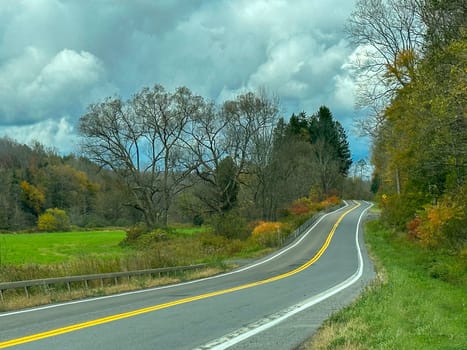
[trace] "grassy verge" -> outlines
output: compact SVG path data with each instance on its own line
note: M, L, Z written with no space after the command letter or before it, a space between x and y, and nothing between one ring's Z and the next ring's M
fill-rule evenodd
M446 253L425 250L401 237L396 236L377 221L367 223L366 240L378 268L378 278L355 303L332 316L309 342L303 345L300 349L336 350L377 349L467 349L467 334L466 330L467 318L467 286L465 257L451 256Z
M87 287L80 283L73 285L71 291L64 286L55 285L50 287L46 290L42 287L32 287L28 289L28 296L22 289L3 291L3 301L0 302L0 312L20 309L40 305L101 296L161 286L202 278L222 273L226 269L219 267L207 267L207 268L195 271L189 271L169 276L153 277L147 276L135 277L121 281L117 284L113 281L107 281L102 286L99 281L89 281Z

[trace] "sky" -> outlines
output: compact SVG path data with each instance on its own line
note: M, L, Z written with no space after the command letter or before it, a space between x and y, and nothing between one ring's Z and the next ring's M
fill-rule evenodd
M171 91L182 85L207 99L220 103L241 93L263 89L279 97L283 117L287 120L291 114L303 111L310 115L316 112L321 105L326 105L345 128L354 160L369 157L369 140L358 136L355 126L355 85L351 73L352 61L358 49L349 44L343 27L354 7L355 0L78 0L0 0L0 134L27 144L37 141L62 153L79 153L77 127L80 116L84 114L89 104L98 102L109 96L119 96L125 101L144 87L159 84Z

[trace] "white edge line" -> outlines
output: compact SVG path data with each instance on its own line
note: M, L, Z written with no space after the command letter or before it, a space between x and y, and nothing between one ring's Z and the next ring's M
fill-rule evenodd
M331 212L327 213L322 216L294 243L272 255L268 258L264 260L260 260L259 262L225 273L200 279L159 287L145 289L104 296L85 299L49 305L9 312L0 313L0 318L20 314L66 306L77 304L90 302L131 295L172 288L197 283L242 272L255 267L261 265L274 259L300 244L317 225L326 217L348 207L349 203L345 200L344 201L345 205Z
M272 321L232 338L225 342L216 346L209 348L211 350L223 350L265 330L270 328L276 325L290 317L318 303L327 299L352 285L359 280L363 273L363 259L359 242L359 236L361 220L366 211L374 205L371 202L368 207L363 210L359 217L357 224L355 240L358 253L358 268L355 273L344 281L302 302L291 307L291 311L277 318Z

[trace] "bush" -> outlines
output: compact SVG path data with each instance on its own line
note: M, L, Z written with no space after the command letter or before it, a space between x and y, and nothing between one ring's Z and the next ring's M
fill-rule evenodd
M71 229L69 217L65 211L57 208L49 208L44 213L40 215L37 222L37 226L40 231L67 231Z
M168 232L162 229L156 229L148 233L142 234L137 238L136 242L136 246L140 248L141 249L151 249L155 247L159 242L166 241L169 239Z
M192 221L195 226L202 226L204 222L204 218L200 214L196 214L193 218L193 220Z
M223 236L230 239L236 238L241 239L245 239L249 236L249 232L246 220L241 216L233 212L229 212L221 215L217 215L213 216L212 221L212 226L215 234Z
M341 201L337 196L334 195L327 198L320 202L320 204L322 208L321 210L324 209L334 206L338 205Z
M201 247L203 254L208 255L214 260L220 257L232 256L242 251L245 245L244 242L238 239L228 239L228 238L210 233L204 233L199 236Z
M309 215L312 210L313 202L308 198L304 197L296 200L291 205L288 210L292 215Z
M278 246L282 244L285 238L290 232L290 226L284 223L278 222L261 222L253 229L252 236L255 242L263 246L269 247L273 247Z
M120 241L120 246L126 246L135 244L140 236L144 234L149 232L147 226L143 224L141 224L133 226L126 230L126 235L125 239L121 242Z
M464 245L467 237L466 232L466 218L464 205L445 198L442 198L437 205L426 205L423 211L419 211L416 217L407 224L409 238L416 240L424 247L434 248L442 246L446 246L457 250L461 249Z
M408 193L402 194L383 195L383 199L381 202L382 211L381 215L381 219L392 227L399 231L403 231L407 228L407 223L414 218L417 211L422 208L426 198L421 194Z
M293 215L300 216L305 216L309 217L317 212L339 204L341 200L336 196L331 196L319 202L312 199L311 195L310 197L303 197L298 199L294 201L290 207L288 208L288 212Z

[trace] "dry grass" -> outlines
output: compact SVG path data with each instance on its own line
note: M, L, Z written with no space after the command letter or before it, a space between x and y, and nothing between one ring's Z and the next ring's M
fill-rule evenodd
M9 290L3 292L3 301L0 301L0 311L8 311L22 309L37 306L87 298L109 295L155 287L178 283L184 281L193 280L211 276L218 274L225 270L215 267L208 267L208 268L196 271L190 271L175 277L175 276L154 278L146 277L137 277L120 281L118 284L106 283L102 286L99 282L88 282L88 289L82 284L73 285L70 291L65 287L49 288L45 290L42 288L31 288L26 296L25 290Z
M300 346L298 350L327 350L331 349L336 350L365 350L360 345L350 343L345 337L340 337L340 334L361 333L366 329L364 324L354 320L354 321L344 324L330 324L325 327L321 328L319 332L309 341Z
M357 345L350 343L343 338L341 338L337 335L342 334L348 334L350 330L353 332L358 331L359 328L363 329L365 327L354 323L353 324L337 325L332 324L325 327L321 329L311 341L306 343L301 346L298 350L327 350L331 349L336 350L363 350L363 348Z

